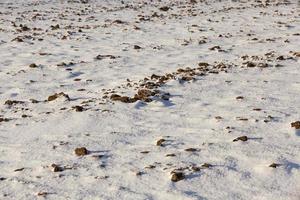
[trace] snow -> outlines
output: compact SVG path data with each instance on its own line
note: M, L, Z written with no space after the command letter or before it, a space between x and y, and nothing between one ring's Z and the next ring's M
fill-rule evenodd
M43 0L14 1L0 0L0 118L9 120L0 122L0 199L158 199L261 199L300 200L300 160L299 129L291 128L291 123L300 120L300 62L299 58L300 30L299 1L199 1L195 4L181 0L148 1L144 0L122 1L91 0L87 3ZM175 73L180 68L197 68L200 62L210 63L210 67L223 63L226 67L226 72L208 73L204 76L193 76L194 80L184 81L180 72L157 88L161 94L151 97L151 102L137 101L133 103L126 103L110 100L111 90L120 95L134 96L146 77ZM171 182L172 170L182 171L186 176L182 181ZM87 147L89 155L76 156L74 150L78 147ZM47 101L49 96L61 92L67 94L71 100L61 96L52 101ZM246 67L246 62L267 63L268 67ZM63 167L61 172L52 172L51 164ZM236 137L247 136L249 140L233 142ZM163 100L159 95L170 93L170 100ZM74 105L87 109L82 112L75 112ZM20 31L20 24L27 26L31 30ZM162 146L155 145L159 139L166 139ZM7 100L23 101L9 106ZM161 6L170 6L169 11L160 11ZM109 55L102 59L96 59L97 55ZM205 163L212 164L209 168L200 167ZM38 64L38 68L29 68L32 63ZM268 167L273 163L279 164L277 168ZM199 171L192 170L192 166L199 166ZM209 50L218 45L221 50ZM15 41L17 37L23 38L23 42ZM142 49L133 49L136 44ZM185 151L193 147L195 151ZM207 43L199 44L203 39ZM31 99L39 101L33 104ZM59 28L52 28L59 23Z

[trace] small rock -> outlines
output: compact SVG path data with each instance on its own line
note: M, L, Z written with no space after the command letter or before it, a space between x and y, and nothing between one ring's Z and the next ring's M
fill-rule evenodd
M55 164L52 164L51 167L53 172L60 172L64 170L63 168Z
M43 196L44 197L48 195L48 193L46 192L39 192L38 191L37 196Z
M30 99L31 103L39 103L39 101L34 99Z
M66 94L62 92L58 93L53 94L55 95L51 95L48 97L48 101L52 101L55 100L60 97L65 97L69 102L70 98L67 94Z
M163 146L163 143L167 140L163 139L159 139L156 143L157 146Z
M85 109L81 106L75 106L73 107L76 112L83 112Z
M161 97L161 99L165 101L169 101L170 99L170 94L163 94Z
M261 111L263 109L258 108L254 108L253 111Z
M166 157L175 157L177 155L173 154L167 154Z
M248 140L248 137L246 136L243 136L239 137L233 140L233 142L239 141L239 140L244 142Z
M256 64L252 62L247 62L247 67L251 68L256 66Z
M93 177L96 179L108 179L110 177L107 175L103 176L99 176Z
M296 129L300 129L300 121L295 121L297 122L293 122L291 123L291 127L294 127Z
M153 169L157 167L153 165L148 165L150 166L146 166L145 169Z
M184 76L180 79L183 81L190 81L195 79L191 76Z
M95 59L100 60L107 59L105 58L111 59L115 59L118 57L111 55L97 55L95 58Z
M21 171L22 171L26 168L17 168L19 169L15 169L14 172Z
M284 56L280 55L282 56L280 56L275 59L280 60L285 60Z
M136 172L136 176L140 176L144 174L144 172L140 171L138 172Z
M121 96L116 94L112 94L110 98L112 101L120 101L124 103L133 103L137 101L137 100L136 98L132 98L125 96Z
M173 182L177 182L184 179L185 177L184 173L182 172L173 172L171 177L171 181Z
M269 167L274 168L276 168L280 166L280 164L275 163L271 163L273 164L269 165Z
M11 120L12 119L4 118L0 117L0 122L7 122Z
M191 169L192 171L196 172L200 171L200 167L194 166L192 166Z
M137 45L134 45L134 49L138 50L139 49L143 49L139 46Z
M115 20L111 23L120 24L126 24L126 22L118 19L116 20Z
M164 7L160 7L159 10L167 12L165 11L167 11L171 8L167 6L162 6Z
M79 147L81 148L76 148L75 150L75 154L78 156L83 156L88 154L88 150L84 147Z
M31 68L39 68L37 67L39 66L34 63L33 63L28 66Z
M198 63L198 66L201 67L208 67L209 65L209 64L205 62L202 62Z
M11 106L17 104L23 104L24 102L23 101L11 100L7 100L7 102L6 100L4 104L7 105Z
M186 149L185 150L185 151L190 152L195 152L200 150L196 148L188 148Z
M205 163L200 166L203 168L211 168L212 166L212 165L208 163Z
M248 121L248 118L240 117L236 117L237 120L244 121Z

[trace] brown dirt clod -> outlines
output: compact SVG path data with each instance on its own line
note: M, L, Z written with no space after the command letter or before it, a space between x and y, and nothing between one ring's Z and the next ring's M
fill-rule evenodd
M173 172L171 176L171 181L173 182L177 182L184 179L185 177L184 173L182 172Z
M291 123L291 127L294 127L296 129L300 129L300 121L296 121Z
M157 146L163 146L163 143L167 140L163 139L159 139L156 143Z
M76 148L75 150L75 154L78 156L83 156L88 154L88 150L84 147L79 147L81 148Z
M248 137L246 136L240 136L242 137L238 137L232 141L234 142L239 141L239 140L244 142L248 140Z

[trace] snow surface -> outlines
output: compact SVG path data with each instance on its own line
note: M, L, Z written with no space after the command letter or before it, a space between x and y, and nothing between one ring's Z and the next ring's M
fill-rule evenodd
M299 1L230 1L198 0L194 3L181 0L90 1L86 3L75 1L26 0L22 1L0 0L0 116L3 120L0 124L0 199L135 199L211 199L300 200L300 131L291 127L291 123L300 120L300 52L300 25ZM206 62L212 65L223 64L230 67L225 72L209 73L205 76L196 76L190 81L182 81L179 75L162 85L159 90L170 94L170 101L154 97L152 102L125 103L108 99L111 93L133 96L139 88L127 86L128 83L140 83L147 77L175 72L180 68L197 67L199 62ZM185 178L177 182L171 182L171 173L175 168L185 174ZM87 147L89 155L76 156L73 151L78 147ZM48 96L62 92L71 98L60 97L53 101L47 101ZM268 67L245 67L247 62L267 63ZM63 172L53 172L50 166L54 163L64 168ZM246 135L249 141L232 142L234 138ZM77 113L72 107L82 105L86 110ZM111 55L115 58L95 59L97 55ZM166 139L162 146L155 145L158 139ZM8 106L7 100L23 101ZM200 166L200 171L192 171L191 166ZM211 168L201 168L204 163L212 164ZM279 164L277 168L268 167L273 163ZM164 6L170 7L168 11L160 10ZM221 50L209 50L218 45ZM28 66L33 63L37 64L36 69ZM193 152L185 150L189 148L196 148ZM31 98L40 102L33 104ZM136 44L142 49L134 49Z

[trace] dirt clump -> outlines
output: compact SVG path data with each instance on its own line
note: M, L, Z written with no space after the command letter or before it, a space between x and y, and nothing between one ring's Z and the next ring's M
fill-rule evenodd
M239 141L243 141L244 142L248 140L248 137L246 136L240 136L242 137L238 137L232 141L234 142Z
M58 93L53 94L55 95L50 95L47 100L48 101L53 101L60 97L65 97L69 102L70 98L67 94L66 94L62 92Z
M89 153L87 149L84 147L79 147L81 148L76 148L75 150L75 154L78 156L83 156L88 154Z

